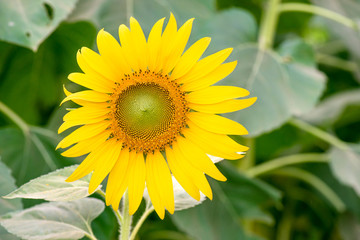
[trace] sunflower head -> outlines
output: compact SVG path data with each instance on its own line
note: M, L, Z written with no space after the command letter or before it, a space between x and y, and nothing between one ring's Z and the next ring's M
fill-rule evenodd
M66 137L58 144L58 148L69 148L61 154L70 157L88 155L67 181L73 181L93 172L88 191L93 192L107 175L106 202L116 210L126 189L129 195L129 211L132 215L139 207L146 186L153 205L159 216L163 219L166 208L170 213L174 213L173 175L189 195L198 200L201 192L211 199L213 194L204 174L221 181L227 180L208 156L229 159L239 159L248 148L233 141L228 135L243 135L248 133L242 125L219 115L228 112L237 111L253 104L257 98L243 98L250 94L243 88L227 86L211 86L233 72L237 61L224 63L233 49L225 49L206 57L201 58L210 42L210 38L202 38L185 50L191 31L193 19L189 20L179 28L172 13L164 30L164 18L155 23L147 39L135 18L130 18L130 28L120 24L119 31L120 44L112 35L103 30L99 31L97 38L98 53L84 47L77 53L77 61L83 73L73 73L69 75L69 80L88 89L80 92L72 93L63 88L67 96L62 102L71 100L80 106L71 110L63 118L64 122L59 129L59 133L75 126L80 126Z

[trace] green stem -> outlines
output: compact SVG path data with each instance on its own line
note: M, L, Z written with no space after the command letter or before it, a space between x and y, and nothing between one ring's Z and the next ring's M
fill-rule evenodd
M122 217L123 215L123 221L121 226L120 235L120 240L128 240L129 238L130 233L131 229L131 225L132 217L129 213L129 202L128 191L126 191L124 195L123 202L123 212Z
M316 55L316 59L318 63L325 65L326 65L340 69L345 71L354 72L358 70L358 67L356 63L349 61L341 59L340 58L325 54L317 53Z
M327 9L309 4L301 3L285 3L280 5L278 9L280 13L281 12L286 12L290 11L295 12L293 11L310 13L325 17L340 23L346 26L355 30L358 30L356 24L353 20L335 12Z
M26 135L28 135L30 131L28 124L24 121L13 111L9 108L2 102L0 100L0 112L1 112L17 125L23 132Z
M321 179L314 175L306 171L300 169L294 168L285 168L287 169L282 169L274 171L271 173L273 174L290 177L293 177L301 180L311 185L319 191L330 202L338 212L343 212L346 208L344 203L342 201L331 188L328 187Z
M121 226L123 222L123 219L121 214L118 209L116 212L111 206L111 208L113 211L115 216L116 216L118 224L120 225L118 226ZM101 190L101 189L97 189L99 190L96 190L96 194L97 192L104 200L105 201L106 196L104 191Z
M271 48L273 44L273 41L276 27L278 20L279 13L278 8L280 4L281 0L270 0L270 1L266 9L263 17L262 20L259 36L259 41L258 39L260 49L265 50Z
M297 119L293 119L289 121L290 124L303 130L309 133L338 148L344 150L348 150L349 148L346 143L334 136L326 132L307 123L301 120Z
M129 240L134 240L136 236L136 235L143 223L149 215L151 213L155 210L153 209L155 208L151 207L147 210L146 210L136 224L130 236Z
M93 235L92 235L85 233L85 236L90 239L93 240L97 240L97 238Z
M251 177L256 177L263 174L270 172L282 167L289 165L304 163L309 162L328 162L328 157L326 154L314 153L308 153L304 154L299 154L282 157L275 159L267 161L252 168L246 171L246 174Z

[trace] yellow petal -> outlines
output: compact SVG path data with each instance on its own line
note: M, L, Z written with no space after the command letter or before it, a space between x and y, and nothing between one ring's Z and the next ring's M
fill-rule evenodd
M249 91L245 89L237 87L229 86L212 86L204 89L192 92L186 95L186 100L193 103L202 104L209 104L218 103L227 100L235 98L245 97L245 96L249 95Z
M146 169L144 160L143 153L132 153L131 151L130 155L136 154L136 156L134 157L130 157L129 168L129 174L130 176L128 189L129 197L129 214L132 215L135 213L139 206L142 200L143 195L145 186L146 173Z
M136 19L132 17L130 19L130 24L132 43L132 47L134 51L133 54L136 54L137 60L139 64L140 69L145 70L147 69L148 59L147 45L145 37L142 29L140 25Z
M158 189L160 189L160 194L163 202L168 211L172 214L174 213L174 196L172 180L171 174L168 166L165 160L162 155L158 150L154 154L154 165L153 165L155 173L155 179L157 186L158 184Z
M65 121L59 128L58 130L58 134L59 134L69 129L70 128L77 126L88 124L92 124L97 123L104 121L105 117L103 116L99 116L101 117L98 117L79 119Z
M128 176L129 150L128 148L124 148L121 152L119 157L116 162L114 167L113 168L110 172L106 189L106 204L108 205L112 204L115 210L115 207L117 211L121 199L127 187L127 182L128 184L127 178Z
M135 55L133 51L135 50L133 46L132 48L132 41L133 41L130 30L123 24L119 26L119 37L121 44L121 46L124 52L124 56L127 62L134 71L138 71L139 69L139 64Z
M204 58L197 62L192 69L183 76L181 77L176 80L180 83L188 83L192 81L196 81L196 79L206 76L209 73L213 71L222 63L226 60L231 53L233 49L231 48L227 48Z
M104 121L102 122L93 124L89 124L81 127L77 129L69 135L62 140L57 146L56 149L61 148L65 148L73 144L92 137L97 135L104 131L110 124L110 121Z
M188 158L183 154L175 143L175 145L173 145L173 152L178 163L178 167L182 169L185 173L189 179L191 179L194 184L198 187L198 189L210 199L212 199L212 191L210 186L203 172L193 167L190 163Z
M211 160L206 154L206 153L199 148L191 142L181 137L178 137L177 140L178 141L174 143L174 148L178 147L182 153L185 158L196 168L202 172L203 172L215 179L219 180L220 181L226 181L226 177L219 171L215 165Z
M109 151L105 152L97 161L94 168L94 171L89 184L89 193L93 192L99 185L109 173L114 166L120 154L122 147L122 142L118 142L118 141L114 139L107 140L108 146Z
M160 47L161 43L161 37L164 20L166 18L162 18L156 22L150 32L148 39L148 47L149 53L148 58L149 58L148 62L148 66L151 71L153 71L154 70L156 65Z
M163 73L168 74L174 67L180 59L180 57L182 54L185 48L191 33L192 25L194 18L192 18L187 21L179 30L176 35L176 37L174 41L173 40L173 45L174 45L172 50L166 58L165 63L164 61Z
M86 90L84 91L78 92L70 95L65 98L60 104L61 105L65 102L71 100L78 99L93 102L105 102L110 100L110 96L107 94L90 90Z
M184 135L191 141L192 141L201 147L206 147L207 151L205 151L211 155L222 157L222 155L218 155L213 152L208 151L212 149L223 154L234 156L231 158L228 156L223 158L230 159L237 159L242 156L234 153L241 152L246 152L249 148L245 146L239 144L226 135L213 133L205 130L199 127L190 121L188 123L189 128L184 129Z
M199 112L215 114L219 114L237 111L246 108L250 106L255 102L257 98L255 96L254 98L235 100L233 99L224 101L219 103L211 104L201 104L189 103L188 105L190 108Z
M166 151L166 157L171 171L174 176L179 183L189 195L198 201L200 200L200 195L199 190L191 180L185 173L183 169L179 166L179 161L177 160L175 155L173 151L174 150L167 146Z
M78 120L90 118L95 118L103 116L109 113L111 110L112 109L108 108L108 104L100 104L90 107L86 106L78 108L71 110L66 114L64 115L63 119L64 121L73 120Z
M94 170L95 167L98 161L100 161L101 157L107 152L111 151L109 141L105 141L97 148L92 151L83 161L79 166L66 180L68 182L72 182L81 178L87 175Z
M116 39L110 34L102 29L103 30L100 30L97 36L97 43L99 51L104 60L118 76L124 76L124 74L129 74L131 73L131 69L130 65L126 62L123 51Z
M235 68L237 64L237 60L233 62L226 63L219 65L216 69L209 73L205 76L198 78L193 81L186 83L181 86L182 91L188 92L192 91L196 91L207 87L221 80L230 74Z
M100 133L100 134L85 140L81 141L67 150L60 154L66 157L78 157L86 154L92 151L97 148L103 143L107 140L111 132L110 131L106 131L102 133Z
M196 112L192 112L188 113L188 118L194 123L201 128L211 132L216 133L230 135L244 135L248 134L247 130L240 124L236 122L221 116L211 114Z
M196 63L202 55L207 48L210 43L211 39L208 37L206 37L201 39L196 42L191 46L189 48L181 57L179 61L174 68L173 72L171 74L171 79L177 79L181 77L187 73Z
M165 206L163 205L159 187L155 179L156 177L156 165L153 154L148 154L146 160L146 186L153 206L158 215L161 219L164 219L165 211Z
M69 80L75 83L90 89L92 89L99 92L106 93L112 93L114 90L115 85L109 83L101 80L102 79L97 79L92 76L86 74L80 73L71 73L68 77Z
M104 81L119 81L119 76L113 71L109 67L104 61L102 57L98 54L92 50L86 47L82 47L80 52L78 52L77 58L80 68L87 74L93 75L97 78L104 78Z
M176 20L172 13L170 13L170 17L167 25L164 31L161 39L161 43L158 55L157 63L155 67L155 72L159 72L163 67L165 63L166 59L166 58L170 53L174 46L174 41L177 31L177 25Z

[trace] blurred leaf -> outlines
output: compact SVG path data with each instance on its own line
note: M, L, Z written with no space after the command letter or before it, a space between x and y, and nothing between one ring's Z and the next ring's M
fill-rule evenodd
M65 19L75 7L77 0L66 0L62 1L50 0L35 0L31 1L21 0L15 0L11 1L0 1L0 40L2 40L29 48L36 51L41 42L54 31L61 21Z
M49 201L71 201L79 199L84 198L90 195L88 191L88 186L90 181L91 175L88 175L83 178L73 182L65 182L68 176L70 176L79 165L72 166L57 170L48 174L44 175L32 180L9 194L5 198L9 199L18 198L43 199Z
M214 11L215 13L215 0L184 0L180 1L174 0L133 0L132 6L127 6L127 1L123 0L80 0L75 10L69 18L69 21L85 20L94 22L99 29L102 28L116 36L120 24L127 24L129 20L130 16L134 16L140 23L145 33L149 33L151 28L156 21L164 17L168 18L170 14L170 10L174 14L178 22L182 24L187 20L194 17L199 21L209 18Z
M338 178L340 182L353 188L360 198L360 145L354 146L346 150L339 149L337 148L333 148L330 153L330 164L333 174Z
M347 214L343 214L340 218L339 224L339 228L340 234L343 240L358 240L360 235L360 223L358 219L356 219L356 217L349 213L345 213Z
M211 201L207 200L202 204L193 208L177 212L172 217L173 221L181 230L198 239L206 239L210 240L221 239L258 239L257 237L249 236L244 232L240 220L245 219L254 219L267 222L271 222L271 218L261 209L270 204L278 203L280 196L279 191L259 180L248 178L229 167L224 167L224 163L220 169L228 179L228 181L220 184L212 180L212 188L214 192L214 199Z
M333 95L329 97L324 100L315 108L304 116L304 120L311 122L312 124L324 126L329 126L335 123L343 114L346 108L350 106L360 106L360 89L352 89L354 90L343 91Z
M73 161L70 157L66 159L57 152L55 150L57 140L52 138L53 136L38 135L37 133L31 132L28 137L25 137L21 131L15 128L9 127L0 129L0 155L2 156L2 160L12 169L13 174L17 180L17 184L21 185L43 174L48 173L51 169L55 170L58 166L62 166Z
M78 23L74 24L62 24L40 47L38 52L34 53L26 49L0 43L4 48L4 58L0 58L0 64L3 68L0 67L0 99L23 119L30 124L38 124L47 122L49 113L59 104L60 100L63 96L62 89L62 85L67 76L70 72L78 69L76 62L76 53L79 48L85 45L90 47L95 38L95 30L93 26L88 23Z
M0 221L1 226L2 225L10 232L25 239L32 240L72 239L79 239L87 235L92 235L90 226L92 221L104 210L104 203L100 200L92 198L86 198L70 202L53 202L41 204L28 209L4 215Z
M286 62L294 62L307 66L312 67L316 67L315 56L314 50L313 49L309 44L305 43L302 39L298 38L294 38L296 39L290 39L285 41L279 46L278 50L279 54L283 57Z
M13 177L11 176L11 172L10 170L5 164L0 161L0 215L2 215L12 211L18 210L22 209L22 204L20 199L16 199L12 200L1 198L5 195L16 188L15 181ZM0 239L12 240L19 239L14 236L13 235L8 233L1 225L0 227Z
M237 112L226 114L228 117L245 125L251 136L257 136L281 126L293 115L301 115L312 109L318 100L325 86L325 76L315 68L310 67L314 61L312 52L310 48L305 48L308 53L304 54L304 43L299 41L295 42L285 42L279 52L285 55L283 59L274 52L261 50L254 46L246 46L237 49L237 53L238 65L234 72L223 81L228 85L238 85L243 86L250 91L251 95L258 97L257 102L249 108Z
M257 30L257 26L255 20L249 12L239 9L232 8L234 9L224 10L218 13L208 20L204 24L200 29L201 34L205 36L209 36L213 39L208 49L219 51L220 49L229 48L229 47L234 48L244 43L252 42L256 41Z

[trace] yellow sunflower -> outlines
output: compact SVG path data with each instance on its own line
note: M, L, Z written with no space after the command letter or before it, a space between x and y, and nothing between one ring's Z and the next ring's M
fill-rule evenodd
M71 182L93 172L88 191L93 192L108 174L106 193L106 203L117 210L123 194L127 189L129 197L129 213L134 214L141 202L146 185L153 205L160 218L164 218L165 210L174 213L174 196L172 180L172 174L189 195L199 201L201 192L211 199L213 194L204 174L221 181L227 180L211 160L208 155L229 159L239 159L248 148L233 141L228 135L243 135L248 133L243 126L218 114L240 110L253 104L257 98L235 99L247 96L249 92L243 88L228 86L211 86L231 73L236 66L236 62L223 63L233 50L229 48L200 59L210 42L210 38L204 37L185 50L192 28L193 18L179 28L172 13L163 32L164 18L156 22L151 31L147 40L139 24L134 18L130 18L130 29L124 25L119 26L120 45L108 32L101 30L97 36L98 53L84 47L77 53L77 62L84 73L71 73L68 79L90 90L71 93L64 89L67 96L62 102L70 100L82 106L69 112L63 117L64 122L59 129L59 133L75 126L80 126L60 142L56 148L70 148L61 154L68 157L75 157L88 154L84 160L67 180Z

